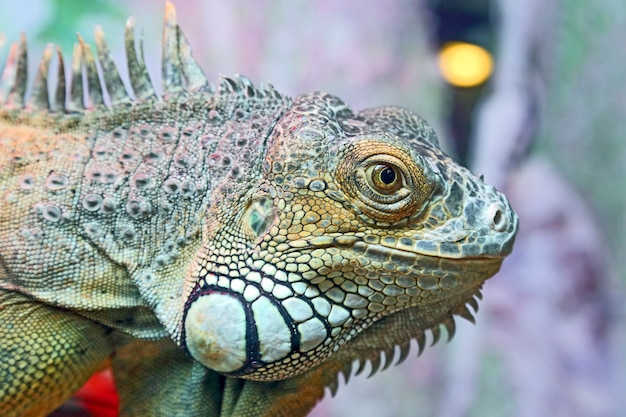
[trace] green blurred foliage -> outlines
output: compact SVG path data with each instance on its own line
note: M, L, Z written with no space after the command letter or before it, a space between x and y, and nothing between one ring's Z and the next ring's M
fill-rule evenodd
M115 19L124 21L128 15L128 11L126 10L121 2L106 0L88 0L84 1L70 0L49 0L50 12L47 19L36 34L36 40L43 43L53 42L58 45L64 50L71 50L72 45L76 40L75 31L82 26L80 21L98 19Z

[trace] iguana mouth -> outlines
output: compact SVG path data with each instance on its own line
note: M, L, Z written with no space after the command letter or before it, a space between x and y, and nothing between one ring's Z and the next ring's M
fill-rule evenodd
M382 258L396 259L400 263L413 262L417 259L430 258L454 260L464 262L470 260L504 259L504 255L500 252L481 251L478 244L467 245L466 250L461 243L448 241L439 242L445 251L438 248L437 244L431 239L421 239L404 237L398 238L390 236L381 238L374 235L367 235L361 232L352 234L332 234L299 239L284 244L287 246L286 253L302 251L308 249L323 249L333 247L341 249L351 249L354 253L359 253L376 260L383 260ZM458 246L458 250L454 252L449 251L449 246Z
M420 251L414 248L408 249L401 249L384 245L367 243L363 241L359 241L350 247L354 252L363 254L370 259L380 261L390 261L398 265L411 266L422 260L430 259L435 260L439 259L443 262L455 262L459 263L472 262L501 262L503 258L501 256L497 256L486 254L482 255L460 256L451 256L444 253Z
M483 281L490 277L498 271L503 260L502 256L488 254L473 254L465 256L459 255L452 256L448 254L422 248L420 241L409 239L398 239L394 238L380 239L369 236L339 235L341 236L325 236L299 240L292 242L286 253L303 252L310 250L323 250L333 248L341 250L341 255L352 264L356 263L365 268L373 262L387 270L389 274L403 274L436 275L442 271L450 273L470 274L474 273L486 275Z

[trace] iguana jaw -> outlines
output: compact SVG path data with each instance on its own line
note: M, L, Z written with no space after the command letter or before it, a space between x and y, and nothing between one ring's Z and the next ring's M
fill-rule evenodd
M194 358L213 370L229 375L258 380L279 380L299 374L317 365L339 348L373 323L390 314L411 307L440 309L442 305L465 304L467 293L471 297L481 286L483 282L499 270L503 258L493 257L476 257L462 260L429 256L358 241L342 248L326 247L327 253L341 253L342 258L355 260L363 253L373 254L407 266L380 276L380 264L386 262L375 260L346 272L339 264L335 268L337 274L329 273L304 281L282 282L271 287L265 281L273 280L274 276L289 276L283 271L252 271L247 276L245 287L233 290L233 280L211 274L200 279L188 302L184 323L184 345ZM322 297L315 297L325 285L339 275L352 277L354 292L345 291L339 286L324 293L330 303L321 302ZM265 272L275 272L272 277Z

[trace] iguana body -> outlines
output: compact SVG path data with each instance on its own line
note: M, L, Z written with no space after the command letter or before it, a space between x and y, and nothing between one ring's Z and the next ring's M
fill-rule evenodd
M403 360L413 338L423 346L427 329L438 337L440 323L453 333L455 314L472 319L466 303L475 308L482 282L494 274L511 249L518 220L503 196L441 153L433 129L411 112L390 106L355 113L338 98L324 93L305 94L292 101L269 86L255 88L246 78L223 79L217 91L205 81L176 22L173 6L167 4L164 35L163 96L156 97L141 59L135 54L132 24L127 27L127 50L134 101L125 92L100 31L96 33L98 56L111 103L105 107L92 52L81 41L75 50L67 106L62 65L56 101L47 97L47 75L51 52L45 52L30 102L24 107L26 41L11 50L3 79L4 94L0 117L0 415L41 417L57 407L109 358L113 367L123 415L240 416L304 415L323 394L325 386L335 390L337 372L350 373L353 361L371 361L377 371L382 351L390 364L395 346L400 346ZM82 65L93 107L83 102Z

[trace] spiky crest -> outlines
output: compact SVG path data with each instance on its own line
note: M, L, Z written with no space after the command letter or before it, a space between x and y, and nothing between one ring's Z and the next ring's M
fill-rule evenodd
M48 44L43 53L43 55L38 68L33 87L33 92L27 105L27 107L37 110L50 110L50 102L48 92L48 76L50 64L53 54L53 45Z
M97 25L94 31L98 65L90 46L78 34L71 61L69 88L66 93L65 63L61 52L57 47L58 74L49 75L54 45L48 45L43 54L33 86L32 96L25 105L25 96L28 76L27 59L27 43L25 35L21 36L20 42L12 44L0 81L0 108L33 111L79 113L127 106L162 99L166 100L190 93L215 94L215 89L207 80L196 60L192 56L191 47L177 22L175 6L166 0L163 29L162 97L157 97L144 62L142 37L136 43L133 17L128 19L125 30L125 48L130 85L133 91L132 97L125 87L117 67L112 58L102 28ZM262 97L270 95L280 99L284 98L269 84L257 88L245 77L237 75L232 78L222 77L218 94L239 94L249 97ZM56 92L53 101L48 97L48 87L51 82L56 82ZM110 100L105 102L105 90ZM87 89L83 90L83 78Z

